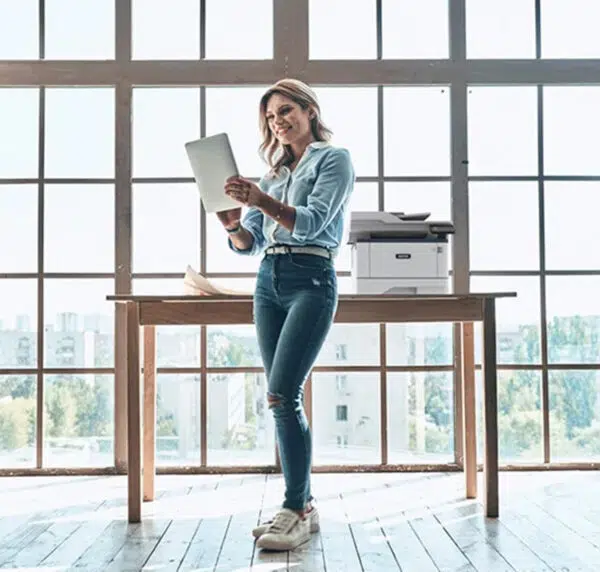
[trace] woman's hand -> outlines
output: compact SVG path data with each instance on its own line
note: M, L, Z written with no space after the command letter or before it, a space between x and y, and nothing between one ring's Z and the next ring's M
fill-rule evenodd
M260 207L265 196L266 196L256 184L242 177L234 176L226 180L225 187L225 193L238 202L250 207Z
M241 214L241 207L228 210L217 212L217 217L222 224L226 229L232 229L240 224Z

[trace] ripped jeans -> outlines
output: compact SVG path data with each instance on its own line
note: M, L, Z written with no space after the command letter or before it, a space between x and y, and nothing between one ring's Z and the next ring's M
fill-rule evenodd
M260 265L254 297L254 320L260 350L267 378L270 407L274 416L277 443L285 484L285 498L282 507L301 511L312 498L310 483L312 452L311 435L303 404L305 382L331 327L337 306L338 296L335 269L331 260L311 254L286 253L265 255Z

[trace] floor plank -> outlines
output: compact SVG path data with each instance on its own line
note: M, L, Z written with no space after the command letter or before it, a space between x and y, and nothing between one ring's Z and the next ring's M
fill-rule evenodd
M353 537L362 567L365 572L386 571L398 571L400 568L395 556L384 534L378 518L381 511L385 506L377 503L377 497L379 492L385 489L385 480L388 476L381 474L373 474L369 475L359 475L359 479L353 478L357 483L363 481L365 488L358 488L348 493L342 493L342 501L350 522ZM388 503L390 496L388 490Z
M465 499L461 473L363 474L313 474L313 487L321 518L321 532L312 535L310 541L288 553L257 550L250 531L258 522L270 518L281 505L285 485L281 475L162 475L157 478L156 501L143 505L143 523L127 523L126 477L4 477L0 482L0 569L176 572L180 570L276 572L286 570L297 572L379 571L426 572L591 572L600 560L600 508L590 500L600 497L600 481L594 472L559 472L501 473L501 518L485 519L480 501Z
M235 507L234 503L230 504L231 500L239 497L241 490L242 478L238 478L219 481L214 491L205 491L199 494L202 502L197 508L202 519L190 543L189 548L178 570L212 570L216 567L223 543L226 536L231 518L229 510Z
M320 516L320 535L322 542L324 562L326 572L334 572L338 570L360 570L360 560L350 525L349 519L344 507L339 489L339 477L335 475L320 475L319 483L320 487L317 494L317 504Z

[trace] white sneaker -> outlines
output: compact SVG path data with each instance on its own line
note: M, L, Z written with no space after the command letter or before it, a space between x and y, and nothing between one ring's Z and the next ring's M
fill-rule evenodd
M308 518L302 519L297 512L284 508L279 511L266 531L258 539L256 543L257 547L265 549L285 551L292 550L310 539L310 527Z
M317 507L313 504L310 512L306 513L305 517L309 524L309 528L311 533L317 533L320 528L319 515L317 509ZM273 522L275 517L269 520L262 523L253 529L252 533L255 538L259 538L260 536L266 532L269 527Z

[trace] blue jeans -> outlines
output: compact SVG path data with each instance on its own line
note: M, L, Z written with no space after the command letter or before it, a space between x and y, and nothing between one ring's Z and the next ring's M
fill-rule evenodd
M269 401L274 417L277 443L286 489L283 507L301 511L312 498L310 486L312 451L311 435L303 404L305 382L332 325L338 299L336 275L332 260L310 254L287 253L265 255L260 265L254 297L254 318L259 346L267 378Z

